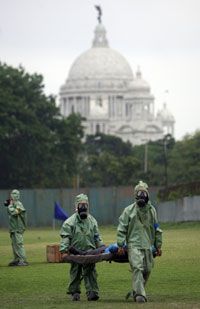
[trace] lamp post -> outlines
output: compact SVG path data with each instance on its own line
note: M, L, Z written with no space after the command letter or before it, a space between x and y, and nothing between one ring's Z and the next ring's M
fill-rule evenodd
M145 145L145 149L144 162L144 173L147 173L148 169L148 141Z
M171 138L171 135L170 134L166 134L163 139L163 145L164 157L165 173L164 172L165 176L165 187L168 187L168 167L167 152L167 147L168 143Z
M168 176L167 163L168 165L167 158L167 141L164 137L163 143L164 151L164 159L165 173L164 171L165 177L165 187L168 187Z
M148 169L148 143L149 141L150 140L146 139L141 140L145 142L144 149L144 173L147 173Z

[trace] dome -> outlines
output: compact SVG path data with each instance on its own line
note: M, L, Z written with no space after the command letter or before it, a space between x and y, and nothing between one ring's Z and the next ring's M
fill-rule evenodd
M70 70L69 74L68 79L75 80L99 79L108 79L113 80L117 79L126 80L132 80L133 74L131 69L128 63L122 55L108 47L94 48L94 47L84 53L75 61Z
M77 58L72 65L69 72L68 78L66 83L79 88L90 86L92 81L96 81L98 85L114 87L117 83L121 83L121 87L123 87L124 83L131 81L133 77L132 69L127 61L121 54L114 50L109 47L108 42L106 38L106 30L102 24L98 24L95 29L95 34L92 47Z
M167 109L167 106L165 102L163 105L163 109L159 111L158 110L157 117L157 118L163 120L161 121L173 122L175 121L174 117L171 112Z

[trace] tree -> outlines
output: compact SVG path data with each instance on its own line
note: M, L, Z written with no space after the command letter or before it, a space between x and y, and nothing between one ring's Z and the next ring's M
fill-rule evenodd
M131 155L132 151L132 146L130 142L123 142L121 138L112 135L108 135L100 133L99 134L93 135L88 135L86 139L85 145L87 153L97 154L100 152L105 151L118 157Z
M85 158L81 173L82 185L89 186L110 186L125 185L132 184L134 177L136 171L139 166L139 161L132 156L132 145L128 142L124 142L119 138L114 136L102 134L92 135L87 136L85 144L85 150L84 154Z
M71 166L74 166L74 161L79 150L83 133L80 117L74 115L67 119L63 119L60 115L53 96L46 96L43 92L43 77L37 74L29 75L22 67L16 68L0 63L0 142L1 146L0 151L0 163L1 175L0 184L1 188L16 187L54 187L58 185L65 185L70 182L73 173Z
M187 183L196 181L200 181L200 131L198 131L192 135L186 135L182 141L177 141L171 153L169 162L170 178L170 182L178 184L183 183Z
M83 146L82 142L83 134L82 117L78 114L72 114L67 118L61 118L56 128L57 140L55 146L55 153L56 163L55 161L56 169L59 173L60 185L69 187L73 185L73 180L75 175L79 174L79 168L80 164L79 162L79 158L83 150Z
M139 179L145 179L150 185L163 186L166 184L166 176L168 180L168 176L169 170L167 173L168 167L169 162L170 154L175 144L175 140L172 136L168 135L167 137L156 141L150 141L146 144L133 147L133 155L140 163L140 167L138 167L136 177ZM147 158L145 158L145 147L147 150ZM147 171L145 171L145 160L147 161L146 163Z

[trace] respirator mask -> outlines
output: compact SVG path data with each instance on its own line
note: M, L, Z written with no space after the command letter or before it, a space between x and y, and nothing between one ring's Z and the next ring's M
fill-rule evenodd
M143 207L147 204L149 199L148 197L148 193L145 191L139 190L136 195L136 198L137 204L139 207Z
M88 204L86 203L79 203L78 206L78 213L81 219L86 219L88 215Z

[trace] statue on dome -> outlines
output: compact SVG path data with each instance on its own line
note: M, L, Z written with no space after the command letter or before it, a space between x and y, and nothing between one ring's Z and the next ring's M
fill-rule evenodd
M100 24L101 22L102 10L100 6L99 5L95 5L96 10L97 8L98 13L98 17L97 18Z

